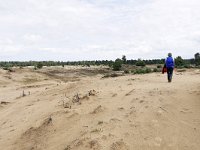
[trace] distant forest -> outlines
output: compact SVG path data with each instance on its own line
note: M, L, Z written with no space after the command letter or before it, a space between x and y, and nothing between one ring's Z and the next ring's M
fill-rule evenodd
M124 64L141 66L150 65L157 64L155 65L161 64L159 65L164 64L165 60L166 59L158 59L146 60L142 60L140 59L136 60L130 59L132 60L127 60L125 55L123 55L122 58L119 58L114 61L110 60L103 60L85 61L44 61L0 61L0 67L2 68L19 67L34 66L38 68L42 68L44 66L61 66L70 65L77 66L75 65L88 66L94 65L98 66L101 65L112 66L116 63ZM188 67L192 65L195 66L199 66L200 64L200 54L198 53L197 52L194 56L194 58L188 59L182 59L181 55L175 58L175 63L177 67L182 66L187 68Z

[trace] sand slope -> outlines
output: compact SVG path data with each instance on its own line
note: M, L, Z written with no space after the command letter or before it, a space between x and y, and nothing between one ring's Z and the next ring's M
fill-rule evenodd
M102 79L102 75L78 77L78 80L71 80L69 81L53 78L45 74L24 69L9 73L0 69L0 150L85 150L90 149L99 150L103 149L108 150L199 150L200 144L200 70L192 70L181 73L175 73L173 83L166 83L166 76L159 73L148 74L144 75L128 75L115 78L108 78ZM23 91L25 95L22 97Z

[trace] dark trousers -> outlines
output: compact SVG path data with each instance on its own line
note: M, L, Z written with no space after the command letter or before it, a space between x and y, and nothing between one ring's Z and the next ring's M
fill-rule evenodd
M173 73L173 69L174 68L170 67L168 69L167 67L167 72L168 82L171 82L172 80Z

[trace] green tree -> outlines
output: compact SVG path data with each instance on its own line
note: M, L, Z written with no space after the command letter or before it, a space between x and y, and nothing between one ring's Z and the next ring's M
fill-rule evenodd
M38 62L40 63L37 63L36 67L39 69L41 69L43 66L42 62Z
M122 57L123 64L126 64L127 62L126 56L124 54Z
M118 60L117 58L113 64L113 70L115 71L119 71L121 69L123 61L122 60L118 58Z
M175 64L177 67L184 66L185 62L184 64L184 61L181 56L179 56L175 58Z
M3 68L5 70L10 70L12 66L13 67L14 66L10 63L6 63Z
M140 66L144 67L146 65L145 62L140 59L138 59L137 63L136 61L136 66Z

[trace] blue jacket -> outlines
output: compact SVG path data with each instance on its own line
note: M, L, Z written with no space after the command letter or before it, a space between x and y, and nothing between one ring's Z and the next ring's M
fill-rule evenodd
M166 67L169 68L174 68L174 61L172 57L167 57L166 61L165 64L166 62Z

